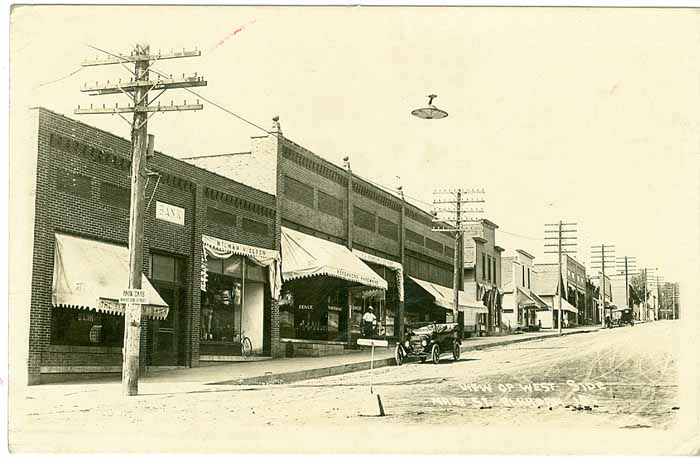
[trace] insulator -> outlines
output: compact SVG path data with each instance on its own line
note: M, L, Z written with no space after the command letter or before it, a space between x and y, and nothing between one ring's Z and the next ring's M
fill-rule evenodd
M171 99L171 106L173 106L173 102Z
M93 104L90 104L90 109L94 108L93 107Z
M184 99L183 105L187 105L187 101L185 100Z
M115 103L115 108L118 108L118 103Z
M80 105L77 106L78 110L80 110Z
M196 104L199 105L200 103L199 99L196 99Z

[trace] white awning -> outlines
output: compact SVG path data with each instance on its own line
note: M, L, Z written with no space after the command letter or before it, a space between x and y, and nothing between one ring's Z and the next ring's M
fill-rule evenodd
M315 276L325 275L338 278L376 288L387 290L387 282L357 257L346 247L284 227L282 227L282 277L284 281Z
M446 309L453 310L454 298L453 289L409 276L407 276L435 299L435 304ZM460 308L464 308L477 309L477 312L487 313L488 309L484 305L479 303L475 300L469 300L465 292L459 290L458 302Z
M396 275L398 295L398 301L404 301L404 288L403 284L404 280L404 274L403 267L400 263L382 258L353 248L352 253L365 262L372 263L383 266L395 271Z
M55 244L52 302L53 307L62 307L88 309L111 314L124 314L125 305L118 302L123 290L128 288L129 267L129 250L125 247L56 233ZM169 307L143 274L142 276L142 288L146 293L147 304L141 306L144 316L156 319L166 319Z
M564 297L561 297L561 309L564 311L572 312L573 313L578 314L578 309L574 306L569 303ZM553 309L556 310L558 309L558 299L555 295L554 300L554 304Z

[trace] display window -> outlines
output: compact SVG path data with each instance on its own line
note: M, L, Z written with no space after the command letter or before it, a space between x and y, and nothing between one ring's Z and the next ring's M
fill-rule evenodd
M207 260L207 274L208 278L206 292L201 292L201 340L211 342L240 343L241 334L254 335L253 330L245 330L252 327L257 328L262 327L262 311L265 294L264 284L266 280L265 268L258 266L241 256L233 255L225 259L219 259L211 258Z
M112 315L83 309L61 308L52 308L51 344L58 345L89 346L121 347L123 343L124 329L124 316Z
M347 282L339 279L318 277L313 279L299 279L285 283L279 304L280 312L280 334L281 338L347 342L348 294Z

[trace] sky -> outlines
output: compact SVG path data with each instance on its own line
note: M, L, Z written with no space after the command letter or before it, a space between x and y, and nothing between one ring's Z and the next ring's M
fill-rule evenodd
M150 44L152 51L198 47L202 57L158 62L154 67L167 74L199 73L209 85L196 91L257 125L270 129L272 116L278 115L285 136L339 165L347 155L355 173L391 188L400 183L408 197L430 204L435 187L485 188L487 218L499 225L496 243L510 253L521 248L536 256L536 263L556 260L543 252L545 223L578 222L578 259L590 266L591 245L615 244L617 256L635 256L638 266L654 267L667 280L693 280L698 272L698 111L700 99L700 26L696 9L574 8L463 8L297 7L31 6L14 8L11 15L11 120L29 106L42 106L127 138L130 127L116 115L72 115L77 105L127 103L124 95L92 97L78 91L83 84L129 77L123 66L80 67L80 61L99 56L88 44L114 52L129 52L137 42ZM251 137L263 132L207 103L203 111L154 115L149 122L149 132L156 135L156 149L176 157L249 151ZM444 120L423 120L410 116L411 110L425 105L429 93L437 94L434 104L450 113ZM196 97L180 89L162 95L162 103L192 101Z

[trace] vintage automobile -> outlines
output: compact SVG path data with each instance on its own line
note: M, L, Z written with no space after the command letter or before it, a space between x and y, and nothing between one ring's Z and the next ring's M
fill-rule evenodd
M456 323L447 323L443 324L433 323L429 323L418 328L412 328L407 327L405 338L403 342L398 342L395 351L395 360L397 365L401 365L406 357L418 357L422 363L429 358L435 364L439 363L441 354L451 352L454 360L459 360L460 356L460 352L461 340L459 336L459 325Z
M616 310L612 311L611 316L606 323L609 329L615 326L622 326L629 325L634 326L634 317L632 309L629 308L625 309Z

